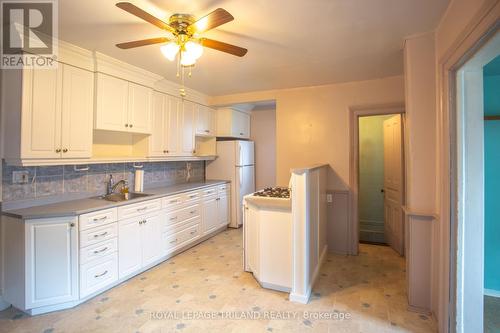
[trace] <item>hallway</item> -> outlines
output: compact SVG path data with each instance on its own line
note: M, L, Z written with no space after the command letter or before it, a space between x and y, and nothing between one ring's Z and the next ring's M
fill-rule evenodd
M231 229L177 256L73 309L33 317L29 317L11 308L0 313L0 332L198 332L202 331L209 332L433 332L437 330L434 320L427 316L407 311L404 260L389 247L360 244L360 256L354 257L329 254L320 272L309 304L303 305L289 302L285 293L261 289L251 275L242 271L242 231ZM342 320L310 318L321 313L339 316L344 313L352 318ZM190 314L218 313L220 317L210 320L186 318ZM269 315L278 315L289 310L292 318L270 319ZM240 317L250 312L259 319L245 320ZM227 315L233 314L239 318L220 318L221 313ZM172 313L181 317L172 319Z

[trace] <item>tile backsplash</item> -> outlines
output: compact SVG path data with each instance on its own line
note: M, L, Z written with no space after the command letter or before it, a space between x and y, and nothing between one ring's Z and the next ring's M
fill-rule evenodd
M4 202L61 196L66 194L97 195L104 194L106 189L106 182L111 173L115 181L127 179L132 191L134 187L135 172L134 163L110 163L106 164L70 165L23 167L8 165L3 160L2 173L2 196ZM205 177L204 161L192 161L190 162L152 162L136 163L136 165L143 165L144 175L144 184L145 188L164 185L186 183L187 163L191 163L191 175L190 182L203 181ZM28 182L24 184L12 184L13 171L26 171L29 175ZM78 169L89 167L88 171L78 171Z

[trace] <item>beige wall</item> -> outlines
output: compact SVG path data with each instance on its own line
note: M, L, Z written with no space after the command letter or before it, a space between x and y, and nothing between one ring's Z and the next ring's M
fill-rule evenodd
M221 105L268 100L276 100L276 165L277 185L288 186L291 168L304 166L319 163L328 163L330 167L328 178L328 189L349 189L349 107L354 106L374 104L400 103L404 101L404 82L403 77L397 76L374 80L310 87L256 92L212 97L210 101L211 105Z
M256 188L257 190L276 185L276 112L275 107L260 108L251 112L251 138L255 143L255 156L256 166L255 170L256 176Z

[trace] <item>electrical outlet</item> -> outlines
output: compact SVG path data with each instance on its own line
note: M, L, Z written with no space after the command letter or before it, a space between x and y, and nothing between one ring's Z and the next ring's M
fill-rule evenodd
M334 202L333 201L333 199L332 194L327 194L326 199L327 197L327 202L330 203Z
M12 183L15 184L27 184L29 181L29 171L24 170L22 171L13 171L12 178Z

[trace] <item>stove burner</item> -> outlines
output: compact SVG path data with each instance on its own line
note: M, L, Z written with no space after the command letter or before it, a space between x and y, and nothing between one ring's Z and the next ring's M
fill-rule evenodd
M269 187L262 190L254 193L253 195L255 196L266 197L283 198L287 199L290 198L290 190L289 188L277 187Z

